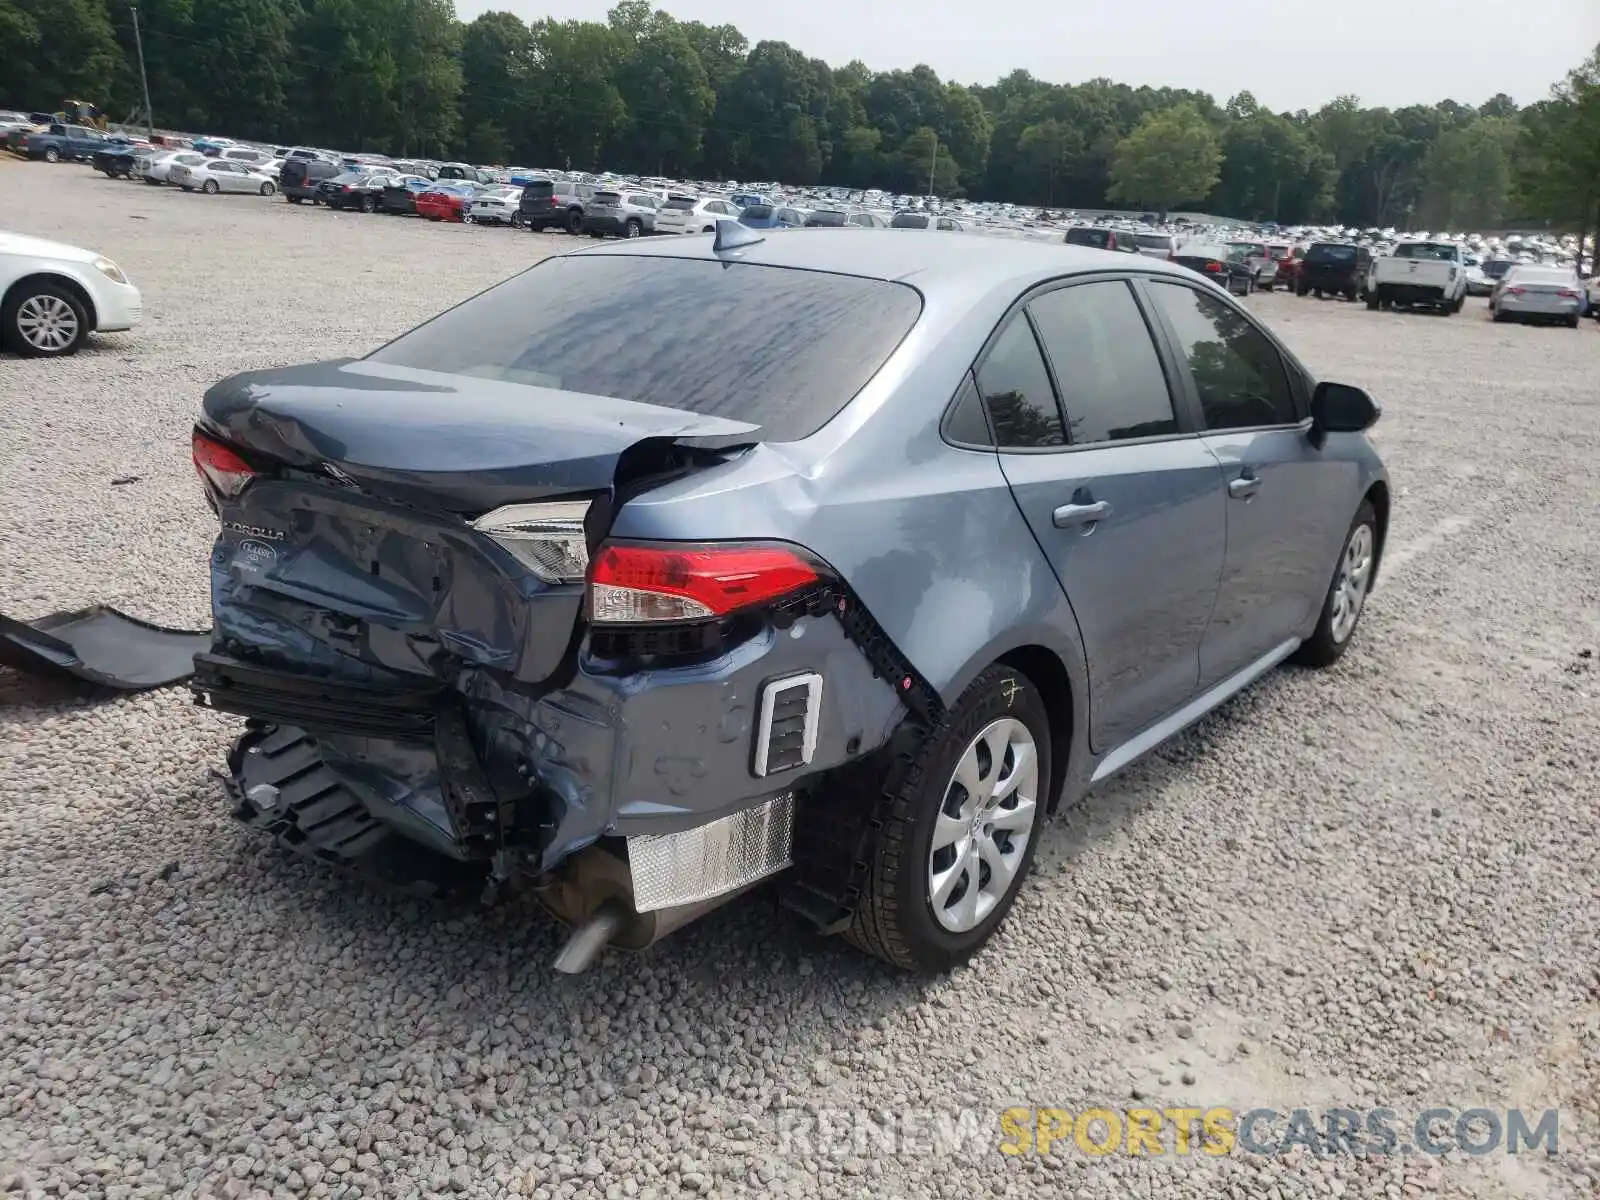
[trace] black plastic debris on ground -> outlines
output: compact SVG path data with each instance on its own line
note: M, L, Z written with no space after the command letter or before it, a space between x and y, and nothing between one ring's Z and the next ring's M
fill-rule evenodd
M140 690L171 685L193 674L195 653L210 649L211 632L170 629L139 620L107 606L95 606L78 611L57 613L26 623L0 614L0 664L33 675L74 678L99 687L120 690Z

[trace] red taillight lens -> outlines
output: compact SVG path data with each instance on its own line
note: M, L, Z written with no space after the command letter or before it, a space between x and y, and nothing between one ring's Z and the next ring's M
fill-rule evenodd
M1571 289L1562 288L1557 290L1556 295L1562 298L1577 298L1579 293Z
M1223 269L1220 263L1212 262L1208 262L1205 267L1205 270L1210 273L1220 273Z
M1526 294L1525 288L1513 286L1506 289L1507 294L1519 296Z
M589 616L595 623L626 624L712 619L788 596L820 582L820 567L796 549L776 544L740 543L613 543L603 547L589 568Z
M197 472L206 485L220 495L230 498L237 497L254 477L256 473L236 452L195 429L192 439L192 459Z

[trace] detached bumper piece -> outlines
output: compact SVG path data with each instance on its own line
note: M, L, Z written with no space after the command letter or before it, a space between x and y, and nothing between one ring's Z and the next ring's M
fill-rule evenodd
M382 885L420 895L466 895L482 890L486 872L483 864L453 860L407 838L371 814L361 800L325 766L315 741L299 728L254 722L230 750L225 785L234 806L234 817L244 824L272 834L281 844L299 854L351 872Z
M79 611L55 613L28 624L0 615L0 663L28 674L75 678L99 687L121 690L142 690L175 684L193 674L195 655L210 648L211 632L170 629L142 621L107 606L96 606Z

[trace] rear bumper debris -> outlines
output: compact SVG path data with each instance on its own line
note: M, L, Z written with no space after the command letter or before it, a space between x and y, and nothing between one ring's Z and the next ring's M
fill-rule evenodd
M0 663L29 674L75 678L96 686L120 690L139 690L168 686L192 675L195 655L210 648L211 632L171 629L139 620L108 606L95 606L74 612L58 612L26 624L0 614Z

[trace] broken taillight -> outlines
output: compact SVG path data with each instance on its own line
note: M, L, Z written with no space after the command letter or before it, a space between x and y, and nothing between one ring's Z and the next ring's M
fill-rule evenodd
M237 497L255 476L256 472L233 450L196 429L192 438L192 457L195 468L204 483L217 494L227 498Z
M589 500L508 505L493 511L473 522L474 529L486 534L538 577L548 583L574 583L583 579L589 564L588 545L584 524L590 505Z
M715 619L785 598L821 582L821 566L795 548L773 543L611 543L602 548L589 567L589 619L596 624L637 624Z

